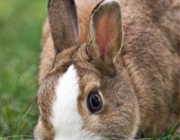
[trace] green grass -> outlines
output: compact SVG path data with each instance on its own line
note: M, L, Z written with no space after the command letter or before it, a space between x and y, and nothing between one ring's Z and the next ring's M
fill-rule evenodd
M20 139L19 135L25 135L27 138L33 134L33 127L35 126L38 114L36 105L35 98L37 94L37 74L38 62L39 58L40 46L41 28L46 17L46 7L47 1L43 0L32 1L28 0L0 0L0 137L9 137L9 140L11 136L15 139Z
M48 1L42 0L0 0L0 140L24 140L33 139L33 129L36 123L38 114L35 100L37 93L37 72L39 57L40 50L40 46L41 28L46 17L46 6ZM174 135L173 137L174 131L170 129L165 136L158 140L179 140L180 137ZM145 138L140 140L157 140L156 135L153 135L152 138Z
M180 126L180 124L177 124L176 126L169 128L167 132L162 136L161 137L157 137L157 135L156 131L154 131L151 137L152 138L146 138L141 130L139 130L139 134L141 135L138 135L142 137L142 138L138 140L180 140L180 135L176 133L177 130Z

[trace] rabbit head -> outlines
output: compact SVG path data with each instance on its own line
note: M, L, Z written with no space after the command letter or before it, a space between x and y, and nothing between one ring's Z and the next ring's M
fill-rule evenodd
M55 58L52 69L47 75L40 86L38 96L38 104L40 112L39 120L35 130L35 138L38 140L100 140L111 139L130 139L135 136L139 122L139 110L136 96L132 85L129 79L128 73L124 69L121 60L116 61L116 58L119 54L122 47L122 32L121 11L118 2L114 0L107 0L99 3L92 13L89 23L86 43L81 44L79 43L78 26L75 4L73 0L49 0L49 20L55 53Z

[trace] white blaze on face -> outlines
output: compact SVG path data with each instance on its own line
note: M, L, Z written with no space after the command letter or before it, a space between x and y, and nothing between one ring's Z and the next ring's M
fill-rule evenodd
M52 110L52 116L51 121L55 131L55 135L54 140L101 140L101 138L97 137L92 133L87 132L89 131L82 130L83 121L78 111L78 102L77 102L80 91L79 86L79 78L77 74L77 72L73 64L68 69L63 75L59 77L58 83L55 90L56 97L53 103Z

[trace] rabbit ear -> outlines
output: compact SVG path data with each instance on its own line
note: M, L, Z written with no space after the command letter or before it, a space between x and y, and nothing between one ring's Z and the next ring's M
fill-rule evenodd
M90 56L96 61L101 61L106 65L111 65L115 59L122 45L122 29L121 14L120 7L117 1L113 0L105 0L97 5L97 6L94 10L91 16L89 28L89 32L88 41L87 51Z
M58 52L62 51L64 48L72 46L78 44L79 40L78 33L78 29L77 14L74 0L49 0L48 11L49 20L51 32L54 44L55 50Z

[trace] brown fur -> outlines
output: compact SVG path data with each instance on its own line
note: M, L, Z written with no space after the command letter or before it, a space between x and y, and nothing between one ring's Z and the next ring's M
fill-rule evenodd
M99 1L94 0L90 2L80 0L76 2L80 31L79 42L83 44L68 48L60 52L55 52L53 41L50 33L50 29L47 20L43 30L43 34L41 60L39 70L39 82L40 88L38 98L38 104L40 108L40 117L35 130L35 135L42 139L53 140L54 131L49 121L51 114L52 101L55 97L54 92L54 88L57 82L57 78L67 69L70 64L74 64L80 77L79 82L81 93L78 99L79 112L82 116L84 121L84 128L105 137L120 139L125 136L130 137L138 107L140 112L140 121L137 125L143 132L145 136L151 136L155 128L159 136L165 132L168 128L173 126L180 122L180 82L179 84L180 76L180 31L180 19L179 17L180 13L178 0L172 2L161 0L118 0L121 7L123 34L123 45L120 53L113 64L103 66L104 63L100 60L94 59L97 50L92 49L94 46L93 42L86 41L89 36L87 28L89 21L91 12ZM86 99L87 95L93 88L100 89L103 94L103 99L105 103L104 108L98 115L90 115L86 106ZM108 75L110 71L114 75Z

